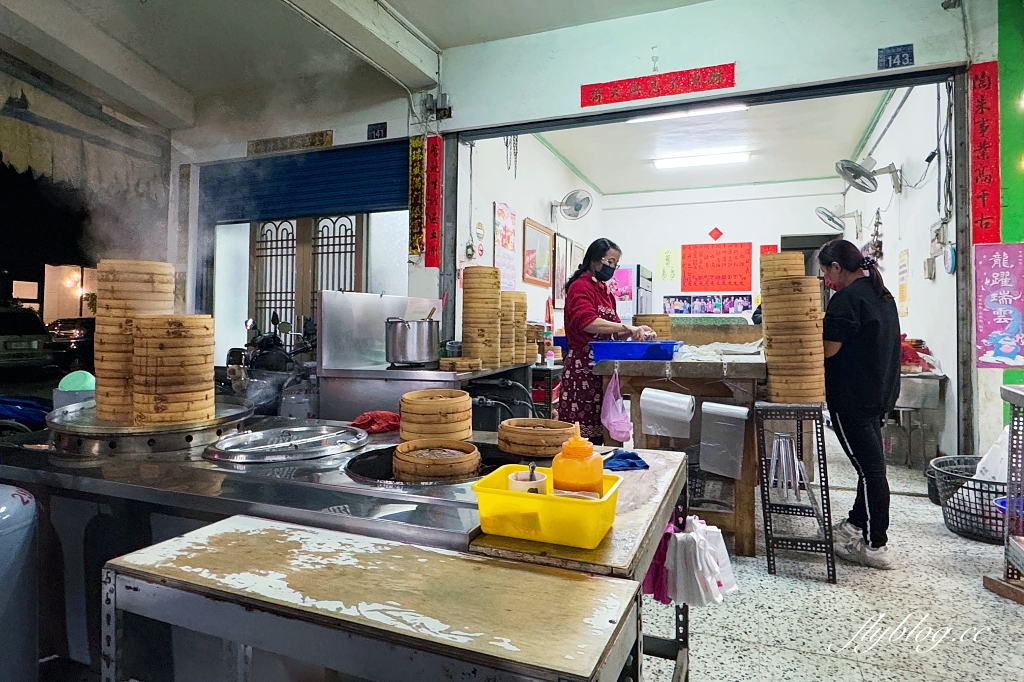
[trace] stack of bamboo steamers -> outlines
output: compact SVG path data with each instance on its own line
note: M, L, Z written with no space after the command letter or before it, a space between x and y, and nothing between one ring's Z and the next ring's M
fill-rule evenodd
M523 363L527 361L528 343L526 336L527 326L527 309L528 305L526 292L508 291L502 293L502 299L511 298L515 304L513 315L513 332L514 336L513 347L513 363Z
M174 316L174 270L171 264L163 262L107 259L99 262L97 269L97 302L95 338L96 418L104 422L126 425L179 423L211 419L214 415L213 356L213 320L208 316Z
M483 266L470 266L463 270L462 331L462 357L481 359L482 368L491 368L526 362L528 342L526 338L527 318L527 298L525 292L501 291L499 268Z
M501 310L500 272L498 268L482 266L473 266L464 268L463 279L462 357L479 358L483 368L493 368L501 365L501 346L500 342L502 321Z
M780 403L814 404L825 401L822 330L821 292L819 279L804 275L804 255L798 251L761 255L760 267L764 345L768 375L770 401Z

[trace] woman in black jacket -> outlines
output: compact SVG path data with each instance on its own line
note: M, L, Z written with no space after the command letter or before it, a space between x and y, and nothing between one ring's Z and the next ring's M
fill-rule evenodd
M844 240L832 240L819 249L818 260L825 284L835 292L828 305L823 324L826 398L835 433L858 473L857 498L847 519L833 529L836 554L848 560L881 569L893 568L887 543L890 497L881 437L881 421L894 408L899 391L901 355L901 341L897 308L892 294L885 288L874 257L864 256L853 243Z

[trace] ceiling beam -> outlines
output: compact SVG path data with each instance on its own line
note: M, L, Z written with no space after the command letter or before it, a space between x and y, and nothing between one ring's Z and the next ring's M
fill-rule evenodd
M83 15L60 0L0 0L0 32L161 125L174 129L193 126L195 122L195 99L191 94L168 79L133 52L99 29Z
M437 51L418 37L392 13L373 0L282 0L307 19L343 42L346 46L413 92L436 87L439 55Z

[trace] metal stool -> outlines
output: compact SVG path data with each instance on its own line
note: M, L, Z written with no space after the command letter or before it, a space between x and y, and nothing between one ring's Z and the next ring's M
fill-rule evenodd
M760 471L761 503L764 520L768 574L776 574L775 554L779 550L793 550L825 554L828 583L836 583L835 563L827 472L824 444L824 423L821 405L781 404L758 402L755 406L755 419ZM811 517L816 518L819 528L819 537L801 537L779 536L774 533L772 514ZM804 421L812 421L819 476L817 483L819 494L814 493L803 465ZM765 421L795 421L795 437L788 433L776 433L770 461L767 452L765 438ZM769 492L782 482L784 500L788 500L791 484L799 503L801 487L808 492L808 504L772 503Z

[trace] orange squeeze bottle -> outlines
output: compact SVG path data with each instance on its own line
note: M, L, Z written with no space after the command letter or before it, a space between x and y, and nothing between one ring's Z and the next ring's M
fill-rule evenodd
M581 437L579 422L574 424L574 436L563 444L561 452L554 457L552 464L553 487L558 490L578 492L592 492L603 496L603 461L600 455L596 454L589 440Z

